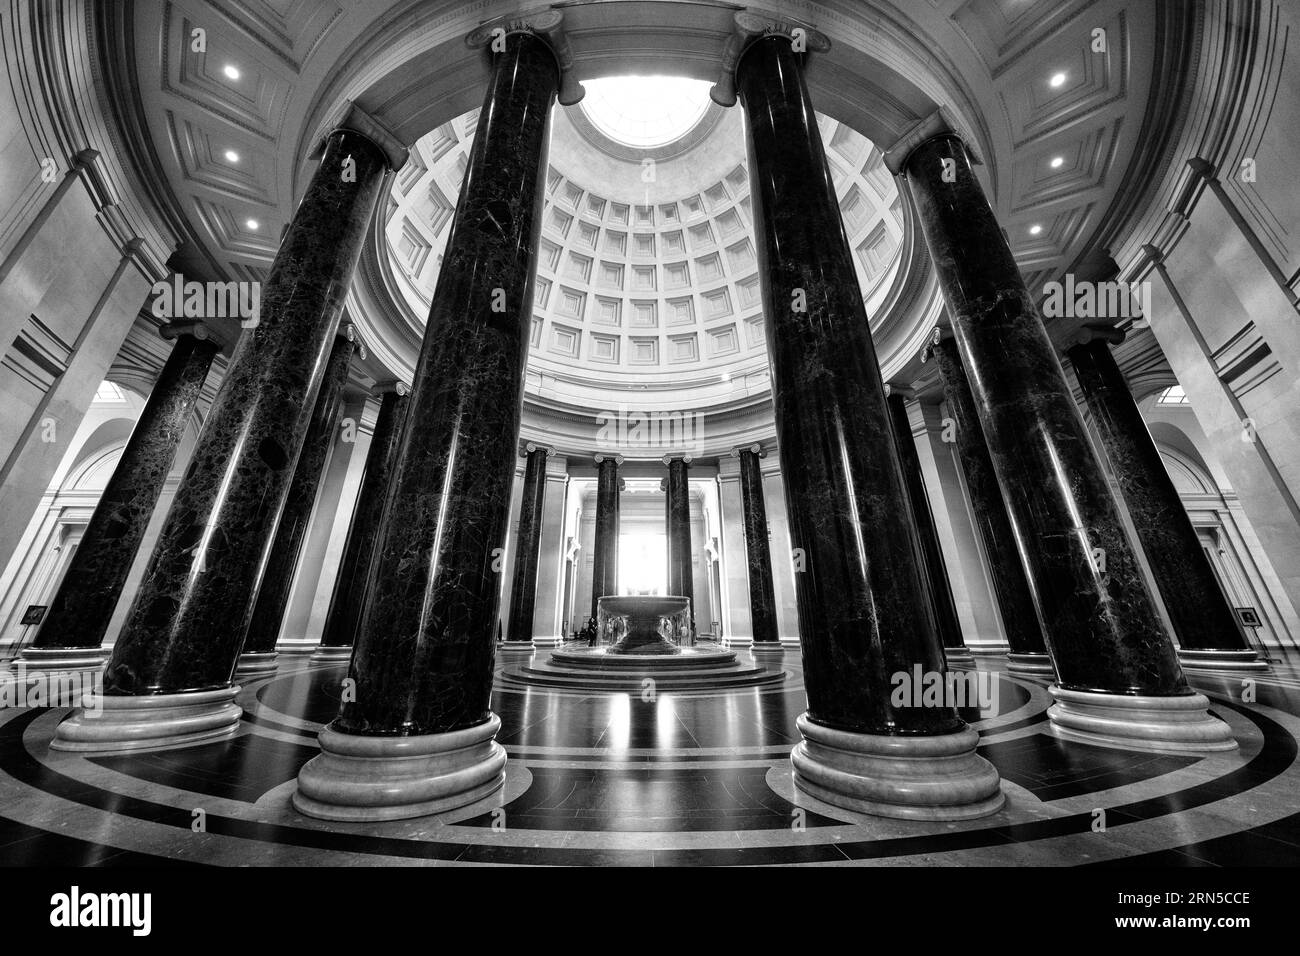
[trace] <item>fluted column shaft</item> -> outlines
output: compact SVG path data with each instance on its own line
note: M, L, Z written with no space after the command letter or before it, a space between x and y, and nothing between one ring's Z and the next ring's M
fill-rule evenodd
M33 645L37 648L99 648L153 513L219 346L213 341L185 333L177 339L90 520Z
M955 446L965 480L971 508L984 548L1005 633L1011 654L1047 654L1038 614L991 458L983 436L973 397L953 339L945 338L933 347L932 353L938 367L949 412L953 420Z
M1104 473L1095 457L1051 343L960 139L942 132L917 145L904 162L926 241L949 309L962 366L966 369L979 420L1007 507L1015 542L1024 560L1061 686L1070 690L1162 696L1190 695L1170 639L1161 623Z
M753 637L754 643L779 642L779 630L777 621L766 509L764 496L760 454L751 448L746 448L739 451L741 496Z
M909 522L906 492L875 352L851 254L800 60L785 37L766 36L751 43L736 66L736 87L747 118L749 162L779 449L789 512L809 720L831 728L867 734L947 734L963 727L952 708L893 706L889 675L920 668L940 674L945 668L943 652Z
M1182 649L1194 650L1249 650L1237 618L1227 601L1179 495L1105 338L1094 338L1067 351L1094 423Z
M243 654L268 654L275 649L327 459L336 434L336 428L355 344L344 334L335 338L303 441L266 565L259 584L254 609L242 650Z
M338 130L328 136L321 160L298 207L262 289L260 322L242 337L205 424L188 471L174 501L108 667L104 686L113 694L170 693L228 687L252 612L257 580L264 563L325 368L341 308L387 168L385 153L368 138L350 130Z
M509 619L506 635L507 642L530 643L532 638L544 502L545 504L547 449L530 445L526 448L526 462L520 512Z
M966 649L952 593L947 570L939 543L929 499L922 476L921 467L910 425L904 396L894 391L888 397L891 418L913 518L913 524L943 646L947 649Z
M620 527L620 480L618 474L620 459L616 456L597 456L598 471L594 528L592 597L591 604L591 618L597 618L598 603L599 597L618 594L618 551Z
M550 110L558 89L559 64L545 41L533 34L509 33L502 52L495 54L460 197L441 265L385 509L350 670L357 693L330 727L344 735L432 735L489 723L502 564L515 471L546 170Z
M665 506L668 576L667 588L669 594L687 597L691 602L691 623L695 622L693 563L689 485L689 461L684 458L665 458L668 474L665 485Z
M374 550L382 513L385 490L395 461L402 423L405 417L408 399L405 390L392 389L383 395L367 455L362 479L351 518L339 570L325 621L321 642L322 647L352 647L364 600L369 570L374 557Z

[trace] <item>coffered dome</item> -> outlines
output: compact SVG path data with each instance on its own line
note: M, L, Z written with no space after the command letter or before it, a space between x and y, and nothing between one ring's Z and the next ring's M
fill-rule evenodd
M671 80L624 77L595 82L595 103L555 109L539 254L527 379L529 396L579 407L605 407L632 400L645 407L706 408L767 394L770 384L741 112L693 102L690 87ZM383 220L384 276L406 322L422 326L429 309L477 118L474 110L426 134L412 149L410 160L393 180ZM818 116L868 315L876 317L898 272L906 221L897 188L874 144L841 122ZM649 120L638 119L634 104L618 114L601 105L603 82L620 88L668 83L663 111L647 96ZM639 136L645 147L628 145Z

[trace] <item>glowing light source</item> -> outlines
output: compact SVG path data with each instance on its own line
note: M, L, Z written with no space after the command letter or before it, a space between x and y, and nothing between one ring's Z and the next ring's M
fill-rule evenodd
M232 80L237 80L240 78L241 74L240 70L232 64L226 64L223 69L223 72L226 77Z
M1050 166L1054 169L1058 168L1063 165L1064 161L1063 157L1058 156L1053 158L1050 162Z
M226 150L224 153L224 157L228 163L237 163L240 158L238 153L233 150Z
M1029 232L1032 235L1038 235L1042 232L1043 228L1041 225L1036 224L1030 227Z
M249 230L254 231L258 230L260 227L260 223L255 219L250 218L246 221L245 225Z
M1067 74L1063 72L1058 72L1051 77L1048 84L1053 88L1059 88L1067 81Z
M671 143L690 131L704 115L709 106L709 82L679 77L649 76L620 76L584 81L586 93L580 107L590 122L609 138L624 145L642 148L650 148Z

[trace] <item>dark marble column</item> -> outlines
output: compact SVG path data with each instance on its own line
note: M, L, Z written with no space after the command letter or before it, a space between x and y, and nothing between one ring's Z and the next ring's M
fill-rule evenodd
M355 346L352 331L336 336L327 362L325 372L306 430L263 574L260 579L254 608L236 672L241 676L272 672L276 669L276 645L318 493L320 481L337 433L337 423Z
M348 285L389 163L384 150L358 132L341 128L329 135L318 167L295 214L261 291L260 320L240 341L212 407L106 671L105 687L110 695L166 694L227 688L251 617L256 587L320 384Z
M687 456L675 458L666 455L663 460L668 470L665 486L665 509L668 570L668 594L687 597L691 603L690 608L692 631L695 625L693 555L688 471L691 458Z
M997 771L975 751L979 736L957 716L953 695L940 693L927 702L920 698L918 684L949 684L940 637L915 539L899 453L849 243L803 73L803 55L795 52L785 26L744 10L734 19L747 44L736 65L735 83L747 120L749 167L779 450L795 558L797 600L808 709L796 721L803 739L792 751L793 780L798 789L828 802L860 812L907 818L964 819L994 813L1003 803ZM809 50L827 49L829 40L805 30Z
M759 445L739 450L741 496L750 600L751 621L754 644L779 644L779 631L776 614L774 589L761 465L762 450Z
M389 476L395 463L401 427L406 414L408 391L404 384L396 383L383 394L364 468L363 476L351 518L341 561L325 623L320 647L312 658L320 660L349 659L363 604Z
M621 482L617 471L622 462L622 456L596 455L595 459L598 471L593 551L593 578L591 608L591 619L597 618L599 597L618 594L618 570L620 519L620 498Z
M548 449L529 443L525 446L526 463L521 503L509 618L506 634L506 642L531 647L546 481L546 463Z
M1102 332L1066 350L1118 484L1183 652L1211 651L1234 652L1255 657L1224 594L1152 437Z
M332 753L374 746L344 737L432 737L475 728L474 734L499 724L490 708L501 585L500 576L517 452L547 160L549 117L560 79L557 58L545 40L531 33L509 33L494 59L459 201L448 237L387 498L349 675L355 681L355 700L346 700L321 747ZM320 812L321 789L310 784L329 761L300 775L299 807Z
M938 133L911 149L904 164L928 247L948 305L957 344L1018 546L1024 559L1061 687L1071 690L1156 696L1191 695L1159 616L1105 476L1093 452L1053 348L1002 231L974 173L963 143L951 133Z
M69 649L96 649L89 657L102 664L97 652L149 523L212 364L220 349L201 325L178 336L76 550L33 645L24 653L25 660L50 664L72 663L72 657L57 652Z
M796 584L809 718L818 725L865 734L947 734L964 726L952 708L895 706L890 701L890 675L920 666L924 672L943 672L944 656L910 523L906 492L883 386L849 246L800 61L786 37L770 36L752 41L736 68L736 87L747 118L749 157L778 440L793 546L798 551Z
M928 354L934 356L940 375L948 410L954 425L954 441L973 515L981 537L1009 649L1009 660L1013 668L1030 673L1050 674L1052 670L1037 610L988 449L985 443L973 397L954 342L949 334L928 347Z
M904 395L887 387L890 413L912 514L912 522L945 654L950 664L974 665L974 660L964 642L945 563L939 543L928 494L924 485L919 458L909 420Z

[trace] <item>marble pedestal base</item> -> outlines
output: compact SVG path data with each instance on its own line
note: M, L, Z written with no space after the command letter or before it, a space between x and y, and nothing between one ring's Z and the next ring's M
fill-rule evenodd
M132 696L95 696L94 706L100 708L81 707L58 726L50 746L52 750L102 754L210 742L230 736L237 728L243 710L234 701L239 685L217 690L187 693Z
M23 650L14 662L15 666L23 664L29 672L40 671L46 674L60 673L87 672L97 673L103 669L108 655L107 649L101 647L87 648L46 648L28 647Z
M1267 661L1261 660L1254 650L1189 650L1179 649L1178 654L1180 663L1184 670L1225 670L1251 672L1269 672L1271 668Z
M801 642L799 637L782 637L779 641L783 648L796 651L801 650Z
M1007 671L1012 674L1034 677L1045 677L1055 679L1055 670L1050 658L1047 654L1027 653L1029 654L1007 653Z
M974 657L966 647L954 648L944 647L944 653L946 662L950 667L974 669L976 665Z
M275 673L278 667L278 652L273 651L269 652L252 652L240 654L234 674L235 679L249 679L267 676Z
M308 663L345 663L351 660L353 649L352 645L342 646L325 646L321 645L314 649Z
M564 642L564 638L557 636L552 636L548 637L533 637L532 642L533 646L537 648L553 648L561 646Z
M438 734L401 737L373 737L340 733L328 726L318 735L322 753L305 764L298 775L298 788L291 799L296 809L307 816L336 821L369 821L403 819L449 811L477 802L504 786L506 751L495 740L501 720L493 713L485 723L469 728Z
M732 637L725 640L725 645L734 648L751 648L755 643L752 637Z
M505 641L497 645L498 652L517 654L531 654L534 649L534 645L531 639L527 641Z
M976 753L978 734L970 728L940 736L881 736L842 731L815 724L803 714L796 721L804 739L791 753L796 788L829 804L862 813L894 818L924 820L967 820L998 812L1005 802L996 768Z
M1166 697L1120 695L1066 690L1054 685L1048 689L1056 702L1047 710L1054 734L1064 739L1155 752L1211 752L1232 750L1238 747L1227 724L1208 713L1209 700L1200 694Z
M750 648L751 652L756 655L771 655L775 656L784 654L785 648L779 641L755 641Z

